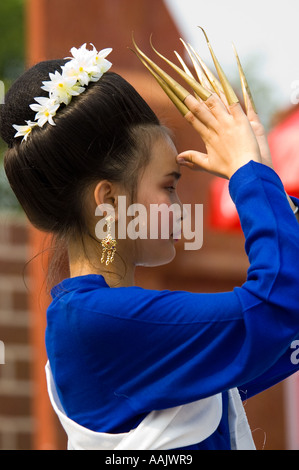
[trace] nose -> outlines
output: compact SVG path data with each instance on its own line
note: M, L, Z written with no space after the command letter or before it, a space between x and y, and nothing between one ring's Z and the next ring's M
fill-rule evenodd
M181 222L185 219L187 218L188 214L188 212L184 206L183 204L182 207L182 213Z
M187 214L186 210L185 210L184 206L181 202L178 196L177 195L176 205L177 203L179 207L178 216L178 221L181 222L183 221Z

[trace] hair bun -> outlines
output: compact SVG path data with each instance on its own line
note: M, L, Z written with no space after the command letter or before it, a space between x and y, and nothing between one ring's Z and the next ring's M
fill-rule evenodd
M0 106L0 134L2 138L11 148L16 141L14 138L16 132L12 124L18 124L22 125L26 120L34 120L35 112L31 110L29 106L33 103L35 97L40 96L48 96L47 92L41 90L42 82L49 78L49 73L53 73L57 70L59 71L61 66L65 64L66 60L52 60L39 63L25 72L12 84L5 97L5 103Z

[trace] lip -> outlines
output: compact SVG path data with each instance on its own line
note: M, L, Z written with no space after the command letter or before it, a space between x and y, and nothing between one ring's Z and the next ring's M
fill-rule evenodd
M171 235L174 241L177 241L175 242L179 241L180 237L181 239L181 232L177 232Z

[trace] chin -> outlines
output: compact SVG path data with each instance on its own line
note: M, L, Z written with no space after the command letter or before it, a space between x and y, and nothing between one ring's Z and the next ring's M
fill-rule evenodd
M175 258L176 254L176 250L173 242L167 244L167 248L165 245L164 249L157 250L153 251L149 250L148 253L151 256L148 258L143 260L143 262L138 263L139 266L156 267L165 265L170 263Z

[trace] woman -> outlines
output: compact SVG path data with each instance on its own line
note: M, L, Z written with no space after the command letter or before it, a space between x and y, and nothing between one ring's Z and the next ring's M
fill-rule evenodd
M291 345L299 336L299 294L297 290L299 233L293 201L287 199L278 175L262 161L269 158L263 147L265 141L257 120L251 124L238 103L226 107L214 92L205 102L188 95L184 103L189 109L186 118L205 142L207 155L191 151L178 155L168 132L137 92L120 76L108 71L107 52L88 51L83 47L73 51L73 60L41 62L29 70L11 86L1 111L1 134L9 147L5 159L5 169L11 185L31 222L38 228L52 233L68 247L70 276L52 289L53 300L47 312L46 343L49 361L46 370L51 401L68 435L70 449L253 449L254 445L238 391L247 398L278 382L299 368L291 360ZM137 265L154 266L172 261L175 253L173 232L168 238L115 238L119 227L119 196L125 196L127 206L135 202L149 209L154 204L181 204L176 193L181 164L202 169L230 179L230 192L238 210L246 241L245 246L250 262L246 284L230 292L211 294L146 290L134 285L134 270ZM108 233L100 241L94 233L99 219L98 207L113 208L113 218L105 217Z

